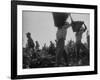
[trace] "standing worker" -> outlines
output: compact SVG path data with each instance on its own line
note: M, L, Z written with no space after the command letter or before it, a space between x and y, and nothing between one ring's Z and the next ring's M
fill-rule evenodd
M64 54L64 46L66 38L67 33L67 29L71 26L70 25L67 21L66 24L65 24L60 28L58 28L58 30L56 34L57 40L57 45L56 56L56 60L57 66L60 66L62 62L61 63L61 59L63 56L66 62L67 56L67 54Z

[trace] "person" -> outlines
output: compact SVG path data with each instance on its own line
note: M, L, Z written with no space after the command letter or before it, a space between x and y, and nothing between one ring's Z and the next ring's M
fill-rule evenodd
M55 47L57 47L57 40L55 40Z
M31 60L35 58L35 56L33 58L33 55L35 55L34 51L34 49L35 45L33 39L31 37L31 33L29 31L27 34L26 32L27 42L26 47L27 51L27 55L28 53L30 60L31 58L30 63L31 61Z
M66 24L65 24L60 28L58 28L58 30L56 34L57 40L57 45L56 50L57 48L56 53L56 65L59 66L60 66L62 62L61 61L61 60L63 56L66 62L67 62L65 58L67 58L67 55L64 50L64 46L66 38L67 33L67 29L71 26L70 25L67 21ZM64 54L63 55L63 53L64 53Z
M45 51L47 50L46 42L42 48L42 50L46 50Z
M82 26L78 32L76 32L76 55L77 55L77 63L79 62L79 57L80 57L80 54L79 53L80 53L80 49L85 50L87 48L84 45L81 41L82 40L82 35L86 30L87 28L86 25L84 24L84 27ZM85 27L85 28L84 27Z
M39 50L39 48L40 46L38 41L35 41L36 43L35 49L38 50Z
M26 33L27 39L28 37L27 42L27 48L34 50L35 45L34 42L31 37L31 33L27 32L29 33Z
M55 55L55 46L53 42L51 41L50 40L49 52L49 54L54 55Z

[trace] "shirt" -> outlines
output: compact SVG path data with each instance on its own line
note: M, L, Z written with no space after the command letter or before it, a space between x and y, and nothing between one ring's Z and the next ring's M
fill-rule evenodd
M34 48L34 46L35 46L33 41L30 37L27 41L28 41L28 47L30 48Z
M62 29L58 29L57 34L56 32L57 40L58 40L62 38L64 38L65 41L66 38L67 30L63 28Z

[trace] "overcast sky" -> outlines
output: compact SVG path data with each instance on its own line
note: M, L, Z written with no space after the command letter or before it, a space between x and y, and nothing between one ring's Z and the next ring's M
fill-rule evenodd
M23 46L25 47L27 41L26 34L28 32L30 32L33 40L35 41L39 41L40 46L41 48L44 44L45 42L47 46L50 44L50 41L53 41L53 43L56 38L56 33L57 29L54 24L53 17L51 12L41 12L27 11L23 11L22 16L22 31L23 29L22 34ZM89 14L84 14L72 13L71 15L73 19L73 20L77 21L78 20L84 21L89 31L90 24L89 26L90 19L89 21L90 17ZM65 45L66 44L69 42L67 41L71 39L75 41L75 33L73 33L71 26L68 30L67 28L67 33ZM86 42L86 32L85 34L84 32L82 41L85 42ZM70 23L70 18L68 20Z

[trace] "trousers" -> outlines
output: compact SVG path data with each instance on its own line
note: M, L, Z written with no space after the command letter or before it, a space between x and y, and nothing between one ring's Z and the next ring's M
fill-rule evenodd
M62 56L67 64L67 55L64 49L64 46L65 42L64 38L60 38L62 39L59 39L57 43L56 54L56 62L58 66L62 63L61 60L62 62L61 58L62 60Z

